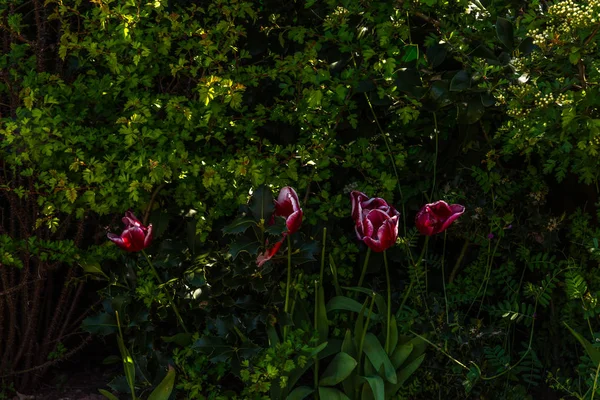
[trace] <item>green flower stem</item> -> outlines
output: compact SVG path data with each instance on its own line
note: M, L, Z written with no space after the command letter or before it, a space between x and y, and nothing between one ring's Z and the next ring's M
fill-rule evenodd
M292 270L291 265L291 258L292 252L290 234L287 235L288 255L287 277L286 290L284 306L284 312L288 314L289 306L289 300L291 281L291 274ZM288 327L284 325L283 336L284 341L286 340L287 336Z
M446 292L445 277L445 253L447 234L446 236L446 231L444 231L444 238L442 255L441 262L442 278L443 288L445 303L445 311L447 324L449 325L449 309L447 296Z
M389 268L387 256L387 250L384 250L383 254L384 258L385 271L386 275L387 289L387 313L386 330L385 351L389 356L390 338L390 333L391 325L390 327L391 319L391 285L389 272Z
M323 229L323 239L322 244L321 263L320 270L319 281L315 281L315 297L314 320L314 326L315 330L319 331L318 316L318 308L319 300L318 302L319 287L323 285L324 274L326 241L327 229L325 226ZM315 400L319 399L318 393L319 371L319 360L318 355L315 355L314 360L314 378L315 396ZM323 337L318 340L322 341Z
M357 285L358 287L362 287L362 286L368 265L372 249L369 247L366 254L363 266L359 280Z
M164 291L172 308L176 315L185 333L189 333L181 316L172 296L169 291L165 289ZM154 276L160 285L164 285L154 266L146 252L142 249L142 253L145 257L152 271Z
M409 286L405 294L398 310L399 313L403 308L411 292L414 285L414 281L412 278ZM428 245L429 237L430 236L426 236L425 238L425 242L422 249L419 257L416 263L414 263L415 266L419 265L422 261L426 251Z
M362 357L364 342L369 325L375 301L376 294L372 293L371 299L371 303L369 307L369 312L368 312L366 321L363 326L363 330L359 339L358 348L358 357L356 371L362 371L363 369L361 364L362 360ZM361 385L356 385L356 390L355 394L356 394L355 398L360 398L359 392Z

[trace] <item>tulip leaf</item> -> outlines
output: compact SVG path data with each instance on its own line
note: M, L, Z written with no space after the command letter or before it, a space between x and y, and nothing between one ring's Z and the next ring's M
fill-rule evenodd
M363 396L360 398L364 399L370 397L368 391L366 394L365 392L369 387L371 392L373 400L385 400L385 385L383 379L379 376L364 376L360 378L367 382L368 386L366 385L363 386Z
M594 365L598 366L600 363L600 349L593 346L591 342L590 342L581 335L574 330L565 322L563 323L569 330L572 334L582 345L590 358L594 364Z
M333 310L343 310L356 312L360 312L363 307L360 303L355 300L345 296L334 296L327 304L327 311L329 312ZM379 314L371 313L371 319L375 320L379 320L380 318Z
M377 372L383 366L384 368L384 373L386 378L390 383L394 384L397 382L396 377L396 372L389 358L378 339L373 333L369 332L365 336L363 344L363 350Z
M407 343L397 347L393 353L391 359L392 364L396 370L402 365L412 352L414 347L412 343Z
M418 368L421 364L424 359L425 353L420 356L412 361L399 371L397 373L397 383L386 387L386 394L385 392L387 398L392 398L398 391L406 381Z
M328 339L329 326L329 322L327 316L327 310L325 304L325 293L323 285L319 284L317 295L317 303L315 304L316 310L316 321L317 326L315 327L318 333L320 342L324 342Z
M319 386L333 386L341 382L348 377L357 365L357 361L347 353L339 352L330 363L324 372L319 382Z
M102 389L97 390L104 396L108 399L111 400L120 400L116 396L106 390Z
M296 388L287 396L286 400L301 400L305 398L314 392L314 389L311 388L307 386L301 386Z
M351 400L345 394L337 389L333 388L325 387L319 387L319 398L323 399L332 400Z
M394 315L392 313L390 321L390 336L389 341L390 339L389 351L390 355L393 354L396 347L398 343L399 336L398 331L398 326Z
M244 232L250 227L257 224L256 223L253 218L247 216L235 219L232 223L224 227L221 231L225 234L239 234Z
M148 400L167 400L170 396L174 386L175 378L176 373L174 368L169 365L169 370L165 377L157 387L153 391L148 398Z
M252 197L250 201L249 207L254 217L255 221L260 222L261 220L265 222L269 221L274 210L273 197L271 190L265 185L261 185L253 191Z

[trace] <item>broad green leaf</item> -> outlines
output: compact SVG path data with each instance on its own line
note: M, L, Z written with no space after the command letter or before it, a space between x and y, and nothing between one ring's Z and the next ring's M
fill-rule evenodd
M514 36L512 23L508 20L502 17L498 17L496 23L496 32L497 36L500 41L508 50L512 51L514 48Z
M311 388L306 386L301 386L296 388L288 395L286 399L289 400L301 400L305 398L314 392L314 389Z
M174 386L175 378L176 373L174 368L169 365L169 370L166 376L161 382L153 391L148 398L148 400L167 400L170 396Z
M99 263L95 261L91 262L88 262L84 261L79 263L82 268L83 268L84 272L91 274L96 274L101 275L104 277L108 278L108 276L103 272Z
M347 396L342 392L337 389L333 388L323 387L319 387L319 398L325 400L350 400L348 396Z
M455 74L450 83L449 91L462 91L470 88L471 84L471 77L466 71L462 70Z
M424 359L425 353L420 356L412 361L399 371L397 373L397 383L386 387L386 398L392 398L398 391L406 381L418 368L421 364Z
M319 386L332 386L338 384L348 377L357 365L357 361L345 352L339 352L330 363L324 372L319 382Z
M396 371L384 349L378 339L373 333L369 332L365 337L363 345L363 350L377 372L383 365L386 380L393 384L396 384Z
M400 345L395 349L391 358L392 364L396 370L401 366L411 353L414 347L410 342L406 344Z
M316 328L319 335L319 342L324 342L328 339L329 326L329 322L327 316L327 311L325 303L325 294L323 285L319 283L317 298L317 304L315 304L316 310L316 320L317 326Z
M447 45L443 44L435 44L435 45L428 47L426 53L427 58L431 66L434 68L440 65L445 60L447 53Z
M582 345L590 358L594 364L594 365L598 366L600 363L600 349L595 347L586 339L581 335L575 331L565 322L563 323L569 330L572 334Z
M254 217L254 220L258 222L262 220L268 223L274 210L273 197L271 190L265 185L261 185L253 191L252 197L250 201L249 207Z
M363 306L355 300L345 296L336 296L331 299L327 304L327 311L329 312L333 310L343 310L356 312L360 312ZM380 318L378 314L372 313L370 318L374 320L379 320Z
M398 331L398 326L394 315L391 315L390 326L390 349L389 347L390 354L393 354L396 347L398 343L399 336Z
M112 400L120 400L116 396L106 390L102 389L100 389L98 390L100 394L104 395L107 399Z
M372 394L372 398L375 400L385 400L385 385L383 379L379 376L365 376L360 378L364 379L367 382L369 387ZM365 389L363 386L363 394ZM363 395L363 400L365 397Z

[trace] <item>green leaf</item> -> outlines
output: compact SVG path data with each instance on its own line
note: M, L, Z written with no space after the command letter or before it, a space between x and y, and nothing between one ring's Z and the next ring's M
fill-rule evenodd
M126 379L132 393L134 393L135 387L135 365L131 356L128 350L125 345L121 336L117 336L118 345L121 355L124 368L125 374Z
M382 378L378 376L365 376L360 378L365 380L370 388L374 399L377 400L385 400L385 386L384 382ZM364 387L363 392L364 394ZM365 398L365 396L362 397Z
M174 368L169 365L169 370L165 377L157 387L153 391L148 398L148 400L167 400L170 396L174 386L175 378L176 373Z
M319 382L319 386L333 386L341 382L348 377L357 365L357 361L347 353L339 352L330 363L324 372Z
M234 260L242 252L246 252L252 255L257 255L260 247L260 243L259 242L248 237L242 236L235 241L230 244L229 253Z
M317 304L315 304L316 310L316 320L317 326L316 328L319 335L319 341L322 342L326 341L328 337L329 327L329 322L327 316L327 310L325 304L325 294L323 285L319 284L317 296Z
M372 364L375 370L379 371L382 365L383 366L386 380L393 384L396 384L396 371L389 358L378 339L373 333L370 332L366 334L363 344L363 350Z
M427 58L431 66L434 68L440 65L445 60L447 53L447 46L444 44L435 44L435 45L428 47L426 53Z
M594 364L594 365L598 366L600 363L600 349L595 347L586 339L581 335L575 331L565 322L562 323L569 329L572 334L582 345L590 358Z
M480 97L474 97L469 100L467 106L466 120L467 124L471 124L475 123L481 119L485 112L485 110Z
M93 334L102 335L107 335L115 333L117 329L116 321L112 315L103 312L97 315L88 317L83 320L81 328L85 331Z
M286 399L289 400L301 400L305 398L314 392L314 389L311 388L306 386L301 386L296 388L288 395Z
M410 62L414 60L418 59L419 56L418 45L408 45L404 47L405 52L402 57L402 61L405 62Z
M164 342L171 343L175 343L180 346L184 347L190 344L191 343L192 335L191 333L180 333L169 337L165 336L160 337Z
M328 312L335 310L343 310L356 312L360 312L363 306L355 300L345 296L335 296L328 302L326 307ZM374 320L379 320L380 318L379 314L372 313L370 317Z
M106 390L102 389L100 389L98 390L100 394L104 395L107 399L112 400L119 400L116 396Z
M323 387L319 387L319 396L321 399L332 400L350 400L348 396L347 396L342 392L337 389L333 388Z
M109 277L103 272L99 263L95 261L90 262L84 261L83 261L79 263L82 268L83 268L84 272L91 274L96 274L101 275L107 278Z
M496 32L497 36L500 41L508 50L512 51L514 48L514 36L512 23L508 20L502 17L498 17L496 23Z
M390 326L390 346L389 348L390 354L393 354L396 347L397 346L399 337L398 332L398 326L394 315L391 315Z
M460 91L465 90L470 88L471 84L471 77L466 70L461 70L455 74L450 83L449 91Z
M412 361L399 371L397 373L397 383L393 385L388 385L386 388L386 398L391 398L396 395L398 391L406 381L418 368L421 364L424 359L425 355L424 353Z
M249 207L254 217L256 222L263 221L269 221L274 210L273 197L271 190L265 185L261 185L253 192L252 197L250 201Z
M250 227L257 224L251 217L246 216L246 217L237 218L230 224L224 227L221 231L225 234L239 234L244 232Z
M414 347L412 343L409 343L398 346L393 353L391 359L392 364L396 370L401 366L412 352Z

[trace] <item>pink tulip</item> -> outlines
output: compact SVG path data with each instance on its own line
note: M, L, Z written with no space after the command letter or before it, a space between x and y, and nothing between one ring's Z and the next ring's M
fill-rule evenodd
M125 224L125 228L120 236L109 232L106 236L120 248L129 252L137 252L142 250L149 246L152 240L152 224L148 225L148 227L144 226L135 216L131 211L127 211L122 219L123 223Z
M283 188L282 188L275 203L275 211L274 216L280 216L286 218L287 234L294 234L300 227L302 222L303 212L300 206L298 197L294 189L288 186Z
M398 234L399 217L400 213L392 206L390 206L383 198L370 198L362 192L354 191L351 194L352 206L352 216L355 222L355 229L358 239L362 241L375 252L382 252L395 244Z
M444 231L458 218L464 213L465 207L458 204L449 205L444 201L441 200L434 203L427 204L417 213L415 222L417 228L421 234L430 236Z

